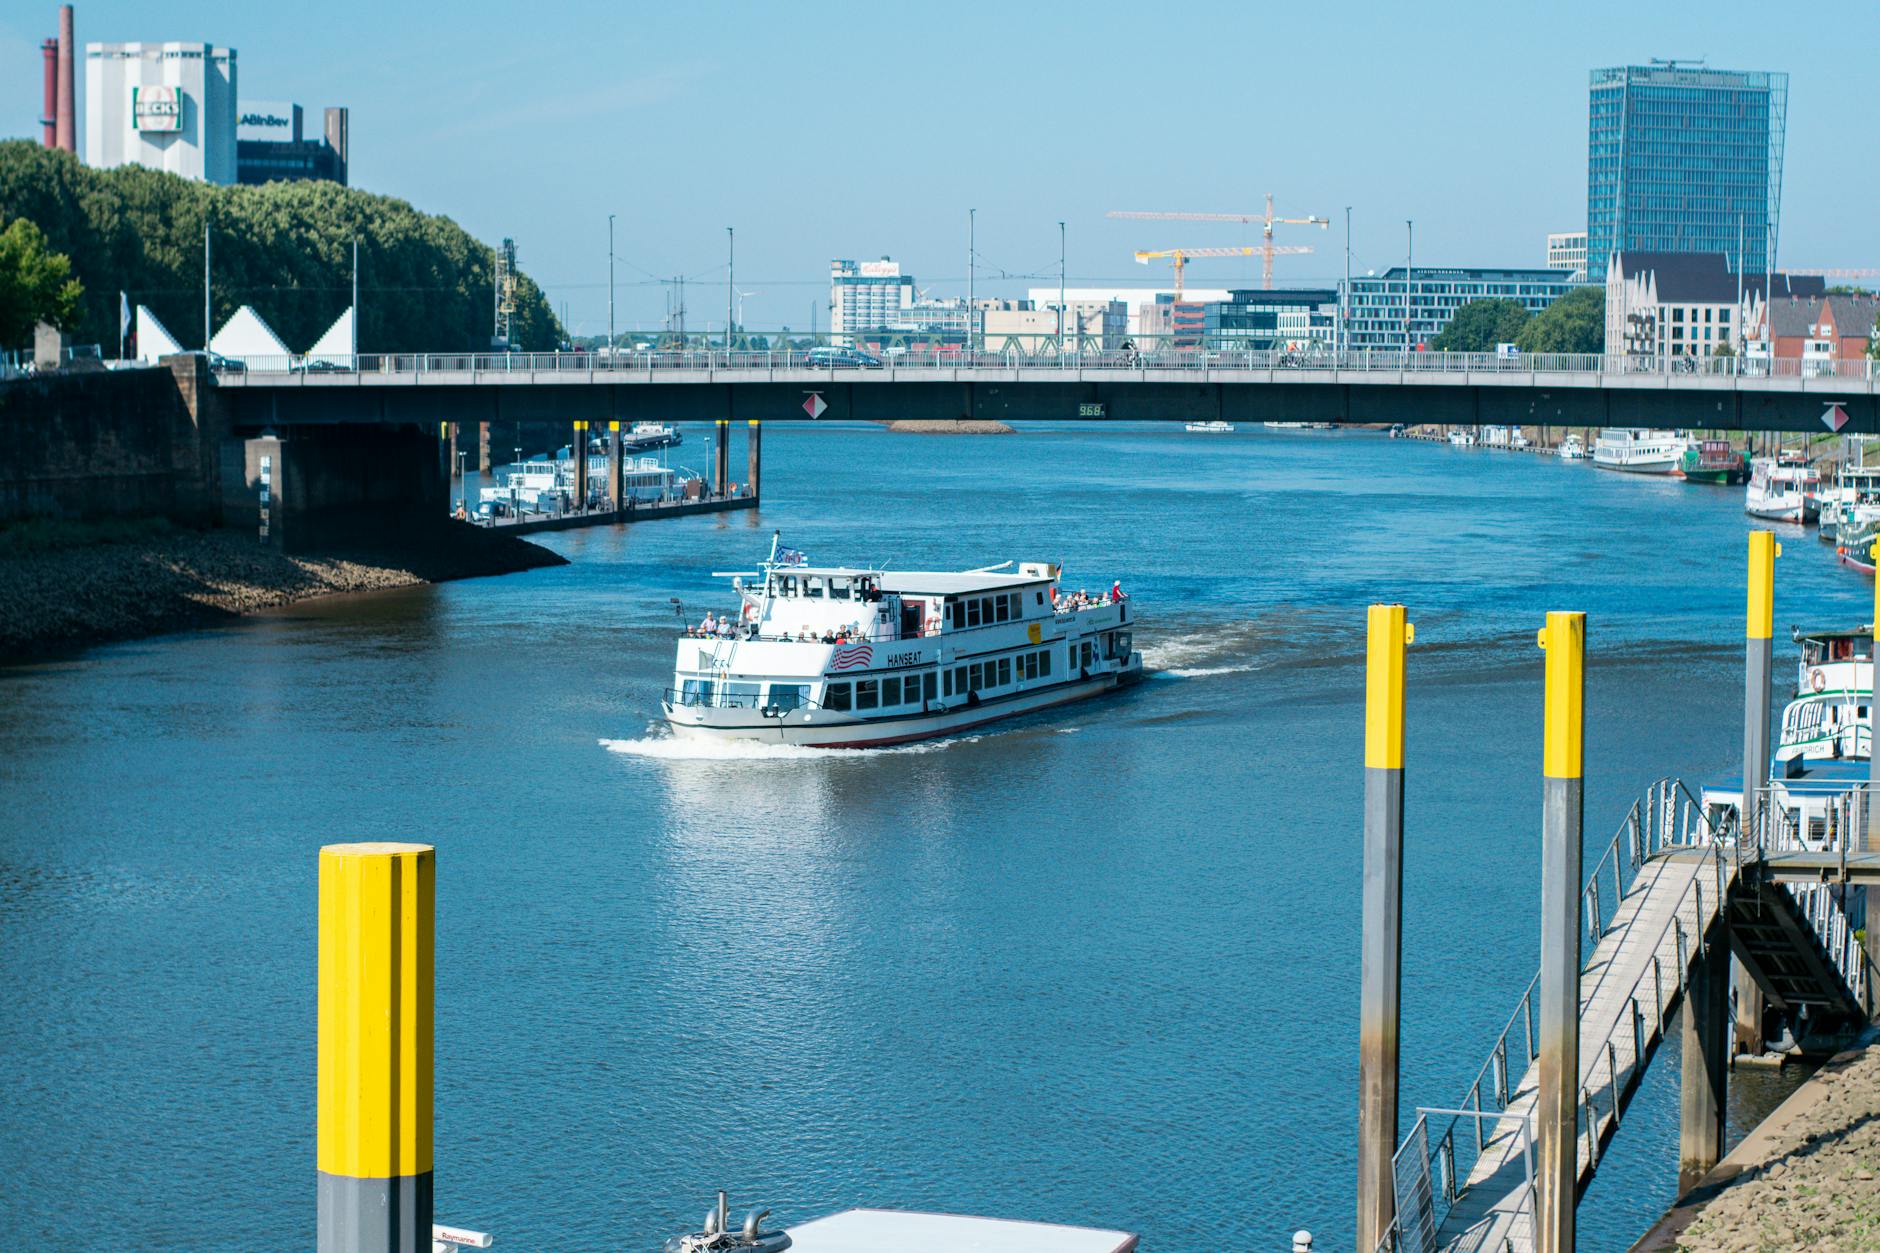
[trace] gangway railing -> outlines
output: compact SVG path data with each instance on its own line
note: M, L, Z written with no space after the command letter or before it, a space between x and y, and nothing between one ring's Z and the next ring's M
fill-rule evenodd
M1428 1120L1431 1115L1450 1118L1451 1124L1466 1117L1479 1125L1483 1119L1498 1120L1501 1112L1419 1107L1416 1121L1393 1157L1393 1183L1397 1200L1398 1224L1381 1237L1372 1253L1436 1253L1439 1222L1436 1212L1436 1182L1440 1178L1447 1193L1455 1174L1453 1147L1437 1157L1429 1148ZM1536 1206L1532 1134L1525 1121L1518 1125L1523 1169L1522 1198L1516 1215L1526 1214L1529 1244Z
M1582 1084L1578 1100L1587 1151L1596 1162L1602 1126L1615 1127L1624 1103L1681 992L1692 944L1701 944L1702 929L1694 937L1682 927L1683 906L1695 896L1696 914L1704 920L1715 913L1727 883L1726 859L1734 855L1734 842L1681 782L1668 777L1654 782L1628 811L1589 874L1581 893L1582 951L1588 955L1613 925L1627 888L1650 857L1672 848L1705 848L1711 852L1687 880L1666 926L1653 941L1653 960L1625 994L1630 1006L1626 1061L1615 1038L1581 1041L1581 1057L1594 1057L1593 1074L1603 1059L1607 1075L1603 1087ZM1438 1229L1466 1190L1471 1171L1495 1137L1491 1126L1505 1117L1519 1081L1538 1059L1535 1000L1540 979L1537 971L1464 1095L1458 1112L1438 1131L1423 1129L1434 1226ZM1667 973L1655 953L1673 927L1677 927L1678 969ZM1653 1015L1649 1030L1638 1000L1648 974ZM1530 1133L1525 1116L1515 1116L1524 1146ZM1414 1204L1414 1196L1398 1195L1400 1220L1406 1200ZM1707 896L1704 889L1705 868L1714 882ZM1394 1248L1414 1251L1422 1246L1400 1242ZM1412 1137L1405 1137L1398 1155L1412 1147Z
M1781 783L1771 783L1762 790L1755 835L1746 854L1752 859L1787 851L1835 852L1842 858L1843 880L1847 853L1861 851L1866 834L1869 799L1864 784L1826 798L1820 816L1811 815ZM1871 972L1856 926L1845 911L1845 888L1836 884L1783 884L1818 941L1822 944L1834 969L1859 1004L1870 1007Z

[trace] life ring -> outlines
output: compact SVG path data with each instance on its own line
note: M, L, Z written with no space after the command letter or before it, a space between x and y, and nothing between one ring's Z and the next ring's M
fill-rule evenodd
M1825 690L1826 682L1825 675L1821 669L1815 668L1810 670L1809 685L1813 692L1820 693Z

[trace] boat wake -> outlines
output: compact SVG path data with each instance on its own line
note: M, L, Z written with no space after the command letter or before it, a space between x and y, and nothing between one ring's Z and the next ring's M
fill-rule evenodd
M866 761L881 757L937 752L949 746L977 741L981 736L976 735L930 740L911 744L862 749L826 748L736 740L690 740L667 735L652 734L634 739L602 739L598 742L606 751L659 761L745 762Z
M1269 630L1254 621L1243 621L1142 642L1143 664L1151 677L1189 679L1247 672L1260 668L1265 663L1252 653L1269 638Z

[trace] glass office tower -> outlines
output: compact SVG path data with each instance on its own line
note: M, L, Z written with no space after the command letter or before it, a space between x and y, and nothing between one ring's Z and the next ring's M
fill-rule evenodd
M1602 281L1612 251L1708 252L1725 254L1736 269L1740 222L1743 271L1761 274L1777 249L1788 78L1787 73L1723 71L1673 62L1593 70L1590 81L1587 240L1588 278Z

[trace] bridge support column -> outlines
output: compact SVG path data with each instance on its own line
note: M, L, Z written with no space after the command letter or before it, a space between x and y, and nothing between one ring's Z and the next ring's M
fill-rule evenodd
M748 468L747 479L749 496L754 500L758 498L760 493L761 465L761 429L760 420L752 419L748 421Z
M1761 805L1768 780L1773 630L1774 562L1781 549L1770 531L1755 531L1749 537L1746 644L1743 802L1739 808L1741 829L1753 841L1761 828ZM1765 998L1760 987L1739 962L1732 961L1736 1002L1732 1053L1762 1053L1764 1043Z
M611 419L608 424L609 432L609 489L608 496L611 508L617 512L624 510L625 504L622 498L623 484L623 447L624 443L620 421Z
M448 470L451 480L455 481L461 478L461 463L458 456L461 427L461 423L453 421L448 424Z
M1687 1192L1721 1160L1724 1142L1730 1036L1728 1006L1731 967L1727 923L1721 918L1688 976L1682 1010L1682 1059L1680 1101L1679 1194Z
M1583 787L1583 685L1585 614L1577 612L1550 612L1539 639L1545 652L1544 771L1541 968L1539 979L1539 1077L1536 1113L1538 1150L1536 1253L1573 1253L1575 1246L1578 1163L1579 1023L1580 1004Z
M478 464L479 474L488 475L492 469L491 453L490 424L487 420L478 423L479 432L478 441Z
M326 845L319 855L317 1062L317 1250L321 1253L422 1253L432 1247L434 948L435 853L430 845L395 843Z
M1369 609L1366 699L1362 965L1357 1253L1371 1253L1395 1222L1393 1159L1399 1128L1399 1044L1401 975L1404 680L1405 648L1414 635L1402 605L1373 604Z
M714 488L718 495L728 494L729 479L729 419L720 419L715 422L714 476Z

